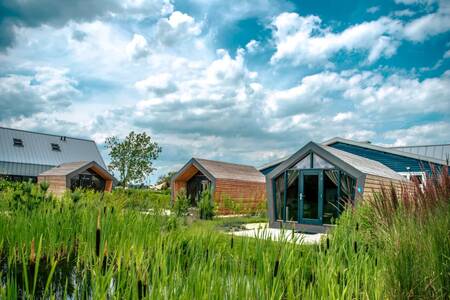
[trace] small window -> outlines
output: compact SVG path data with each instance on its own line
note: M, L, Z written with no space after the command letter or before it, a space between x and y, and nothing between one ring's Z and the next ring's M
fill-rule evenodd
M327 161L316 154L314 154L313 157L313 168L320 169L333 169L334 167L335 166L331 164Z
M13 138L13 142L14 146L21 147L25 146L23 144L23 143L22 139Z
M310 169L311 167L311 154L307 154L309 155L307 156L297 163L294 167L296 169Z
M421 189L423 189L423 188L426 183L426 173L424 172L399 172L400 174L408 180L418 184Z
M59 144L53 143L51 143L52 150L55 151L61 151Z

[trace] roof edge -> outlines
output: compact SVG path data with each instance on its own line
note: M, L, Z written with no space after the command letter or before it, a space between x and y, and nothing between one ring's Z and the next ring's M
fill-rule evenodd
M95 143L96 142L92 139L82 138L78 137L74 137L62 135L60 135L48 133L39 132L27 130L12 128L1 126L0 125L0 129L4 129L22 132L28 133L45 135L49 136L60 137L65 137L71 139L86 141L87 141Z
M324 159L328 160L331 163L339 167L346 166L342 169L347 172L351 175L358 178L364 175L364 173L349 164L338 157L329 152L318 144L312 141L310 141L304 146L299 150L269 173L266 176L267 179L271 180L275 177L281 174L287 168L294 163L304 155L311 151L316 153Z
M442 165L446 165L445 161L441 160L431 157L419 155L394 149L376 145L369 143L360 142L347 139L339 137L335 137L325 141L321 145L329 146L335 143L341 142L347 144L364 148L387 153L400 156L407 157L419 160L431 162Z

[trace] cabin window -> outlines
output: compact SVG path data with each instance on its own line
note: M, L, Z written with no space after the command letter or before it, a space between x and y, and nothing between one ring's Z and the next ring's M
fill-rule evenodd
M334 167L334 165L333 165L327 161L316 154L314 154L313 157L313 168L318 169L333 169Z
M297 163L294 167L294 169L310 169L311 167L311 154L308 154L308 155Z
M91 189L99 192L104 191L105 187L105 180L99 176L94 172L89 170L86 171L80 174L73 176L70 180L70 186L72 191L73 191L78 188L85 189Z
M399 172L400 176L401 175L408 180L418 184L421 189L423 189L426 182L426 173L424 172Z
M24 146L23 143L22 139L14 138L13 139L13 145L18 147L22 147Z
M53 151L61 151L60 146L60 145L55 143L51 143L51 147Z

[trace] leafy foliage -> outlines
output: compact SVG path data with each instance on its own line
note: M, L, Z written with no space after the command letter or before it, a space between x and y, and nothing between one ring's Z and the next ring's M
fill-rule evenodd
M440 178L439 187L427 187L436 192L430 205L421 205L420 213L409 205L404 196L385 193L384 201L392 202L382 214L375 211L373 202L365 201L355 207L348 207L337 221L335 229L318 245L299 245L282 239L276 243L259 238L244 238L217 232L217 228L239 228L248 218L197 220L187 226L173 215L166 216L163 209L168 202L168 195L141 190L120 190L103 194L92 191L80 191L80 200L74 204L69 193L57 201L43 201L31 211L21 208L0 206L0 299L30 298L79 299L89 298L96 299L196 299L204 295L214 299L450 299L450 261L450 200L448 196L450 185L448 179ZM36 185L4 185L0 182L1 187L7 186L0 191L0 202L8 201L17 190L25 194L40 188ZM134 206L134 199L144 202L148 209L142 212L141 206ZM206 192L202 200L211 198ZM262 229L261 236L269 234ZM407 197L421 196L411 194Z
M173 205L173 211L176 216L181 217L186 216L188 213L190 205L190 202L187 196L185 189L181 189L177 194L175 201Z
M157 181L157 185L164 184L165 184L166 188L170 188L171 184L171 181L172 177L177 173L172 171L173 172L168 172L168 173L159 177Z
M209 188L203 190L200 196L200 200L198 203L199 213L200 219L202 219L209 220L213 218L215 214L214 209L214 205L212 201L211 192Z
M106 145L110 152L111 161L108 167L111 171L117 171L119 174L122 186L126 187L131 182L141 182L154 171L152 161L158 158L161 149L156 142L152 141L151 137L144 132L142 133L135 133L133 130L122 142L115 136L106 138Z

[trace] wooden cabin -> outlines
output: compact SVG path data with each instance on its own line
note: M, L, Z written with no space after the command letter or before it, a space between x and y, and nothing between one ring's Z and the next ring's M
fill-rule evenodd
M294 227L298 230L313 232L324 232L340 214L345 204L349 202L354 203L360 199L372 197L373 193L380 191L383 185L393 185L398 188L406 182L406 178L380 162L331 147L310 142L294 154L285 160L266 175L268 207L270 226L278 229L283 226Z
M265 178L257 169L252 166L243 165L210 160L193 158L188 162L172 177L171 192L172 201L176 201L177 194L182 190L185 191L193 207L197 206L201 193L206 189L211 189L212 199L220 214L231 214L235 212L230 209L229 204L239 206L242 213L249 213L254 212L264 206L266 200L265 187Z
M114 180L113 176L96 162L94 161L89 162L81 161L82 162L65 163L39 174L38 178L38 182L42 182L45 181L49 183L49 192L50 192L58 196L62 195L67 190L74 190L77 188L83 188L92 189L101 192L111 192Z

